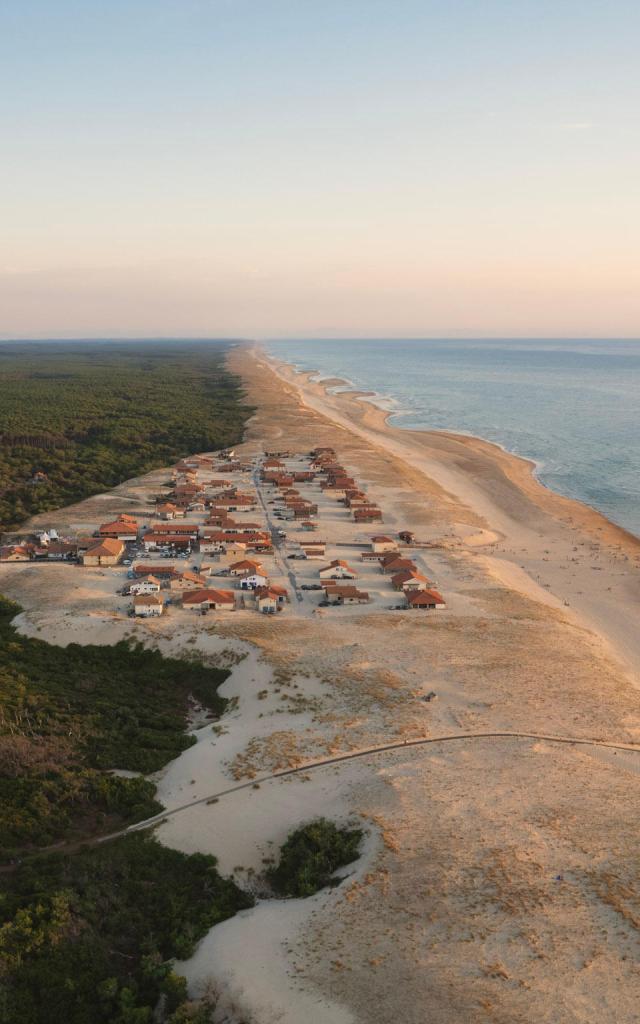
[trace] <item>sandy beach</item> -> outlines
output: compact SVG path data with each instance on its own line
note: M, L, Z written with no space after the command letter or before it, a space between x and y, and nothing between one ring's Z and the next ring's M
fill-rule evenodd
M195 996L211 985L220 993L220 1019L231 1022L337 1024L465 1024L634 1022L638 1019L640 896L637 868L640 753L500 736L402 749L271 782L174 815L157 830L162 841L184 850L217 855L221 871L257 893L258 905L209 932L190 961L178 965ZM640 542L586 507L554 494L535 481L531 465L475 438L390 428L383 411L353 394L328 394L326 388L246 345L232 350L229 364L243 379L254 413L239 451L248 457L280 445L300 451L330 444L384 511L384 531L412 530L420 541L422 562L447 598L447 610L433 614L389 613L376 604L342 613L288 609L276 618L231 614L204 623L173 614L155 622L133 622L119 606L103 610L117 583L108 573L64 567L0 566L0 590L24 604L19 628L53 642L109 643L131 634L175 656L198 656L231 669L222 694L235 699L220 723L193 723L197 743L156 775L160 799L169 810L230 785L330 754L412 738L495 731L539 733L640 745ZM341 884L306 900L270 900L259 876L292 827L320 815L365 828L364 853ZM92 526L111 512L141 509L167 474L160 470L47 519Z

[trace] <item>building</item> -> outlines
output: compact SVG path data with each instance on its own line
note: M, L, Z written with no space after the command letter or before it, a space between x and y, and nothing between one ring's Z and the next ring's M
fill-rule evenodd
M159 579L153 575L149 575L131 583L129 587L129 593L133 595L145 595L159 592L161 588L161 583Z
M369 603L370 597L368 593L360 591L354 586L327 585L325 589L325 600L332 604L340 605L361 604Z
M315 540L304 538L300 538L298 543L307 559L324 559L326 550L326 542L322 540Z
M318 572L321 579L357 579L357 573L350 567L346 561L338 559L332 561L329 566L325 567Z
M166 502L158 505L156 509L156 514L163 520L171 520L184 515L184 511L172 503Z
M241 589L246 590L252 590L258 588L265 587L269 581L266 575L260 573L256 573L251 575L243 577L240 584Z
M102 538L114 538L126 542L135 542L138 534L138 527L137 522L132 516L122 515L115 521L101 525L98 530L98 535Z
M280 611L286 602L288 594L285 588L277 586L266 586L256 588L254 594L258 611L265 614L272 614Z
M371 538L371 551L375 553L396 552L396 542L391 538L385 535L379 535Z
M211 609L218 610L235 610L235 596L233 591L228 591L206 588L201 590L184 592L182 598L182 607L187 610L204 611Z
M391 556L387 559L386 557L381 563L381 571L385 574L390 575L394 575L405 570L417 572L417 566L413 561L400 557Z
M240 578L247 577L258 574L266 576L262 565L258 562L248 559L244 559L237 562L232 563L229 567L230 574Z
M406 592L413 591L427 590L430 586L430 582L427 577L417 572L410 570L404 570L396 574L390 579L395 590Z
M48 558L54 560L67 560L76 559L78 552L78 543L71 541L53 541L48 544L47 549Z
M28 548L24 545L10 545L0 548L0 560L4 562L16 562L29 561L31 556Z
M137 578L142 578L151 575L160 580L169 579L180 574L173 566L161 565L152 566L141 564L135 564L132 569L133 575Z
M411 609L421 610L440 609L446 608L446 604L443 597L436 590L421 590L419 591L411 591L406 594L407 607Z
M145 534L143 538L143 543L144 547L147 552L164 547L171 547L183 550L190 549L194 539L189 535L174 533L166 533L162 534L153 532Z
M207 581L204 576L194 572L188 571L183 572L178 572L169 582L169 589L173 592L183 592L191 590L200 590L206 587Z
M133 607L136 616L145 617L152 617L162 615L164 610L164 604L162 598L155 594L141 594L134 597Z
M378 508L374 506L363 507L355 508L353 513L355 523L364 523L380 521L382 520L382 511Z
M92 567L99 566L112 566L117 564L122 558L126 550L125 545L122 540L111 538L105 538L105 539L92 545L82 556L83 565Z

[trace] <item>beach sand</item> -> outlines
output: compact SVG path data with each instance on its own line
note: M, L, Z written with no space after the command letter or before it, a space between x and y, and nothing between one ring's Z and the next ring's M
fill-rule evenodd
M271 783L176 814L157 830L162 841L183 850L215 853L222 869L258 894L258 905L210 931L189 962L178 965L196 996L211 984L220 995L220 1019L248 1024L362 1024L591 1023L605 1019L627 1024L638 1020L640 897L636 820L640 811L640 753L512 738L478 739L393 751ZM132 623L121 610L104 613L115 584L107 574L58 567L0 567L0 589L24 603L19 628L53 642L111 642L131 633L173 655L195 654L232 669L222 692L235 702L216 728L207 723L194 731L198 742L157 775L160 798L169 809L246 779L325 755L406 738L492 731L533 732L640 744L639 542L592 510L547 491L533 478L531 465L476 439L389 428L384 412L355 395L334 393L247 346L233 349L229 364L242 378L255 412L240 450L249 456L272 446L303 451L330 444L385 511L383 532L408 528L429 545L421 554L447 600L447 610L431 614L387 612L375 606L326 615L300 613L293 605L275 619L233 613L202 626L178 613L154 623ZM259 875L291 828L320 814L364 828L363 855L340 885L306 900L269 900ZM144 507L145 495L167 476L160 471L61 513L58 521L97 523L104 508Z

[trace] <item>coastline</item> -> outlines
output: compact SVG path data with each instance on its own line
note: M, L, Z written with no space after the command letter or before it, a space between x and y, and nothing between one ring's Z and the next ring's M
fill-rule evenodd
M114 597L121 571L61 566L1 566L2 588L24 606L19 631L58 643L110 643L129 635L174 657L199 657L232 670L220 693L232 702L218 724L192 726L196 742L153 778L167 810L195 803L158 826L159 839L171 848L216 855L222 873L257 891L258 905L209 931L190 960L179 965L194 997L213 984L229 1024L252 1020L296 1024L305 1017L316 1024L387 1024L398 1017L408 1024L504 1021L536 1020L541 1024L590 1024L598 1018L633 1024L637 1015L640 927L637 916L637 817L640 813L640 705L634 629L640 597L638 568L618 537L592 510L554 495L534 481L529 464L480 440L389 427L386 413L348 393L328 395L322 385L279 372L253 347L236 347L229 357L255 410L237 452L251 461L270 448L307 452L319 445L330 446L385 513L381 529L392 534L409 527L419 542L412 553L446 596L447 609L433 613L395 612L382 605L332 610L292 602L277 618L238 612L187 619L178 608L156 621L132 621ZM320 815L362 825L368 836L361 856L342 883L305 900L272 900L260 887L260 873L292 829ZM94 530L108 513L145 509L168 475L160 469L59 513L52 525L83 524ZM343 508L324 496L318 522L336 554L343 540L364 542L379 528L357 530ZM347 761L280 781L263 781L272 771L394 741L393 753ZM218 803L208 797L239 779L262 782ZM633 745L633 750L599 748L575 743L575 739ZM412 748L403 742L422 737L433 742ZM629 653L616 629L629 633ZM358 572L376 587L369 567ZM546 742L562 734L567 744Z
M327 391L327 381L314 381L315 371L297 371L289 364L271 357L260 345L249 347L250 356L269 368L286 386L293 387L302 405L330 418L408 465L441 489L445 505L456 505L467 510L493 538L490 544L476 544L477 557L483 557L488 570L527 596L540 592L540 582L556 599L566 615L595 633L607 647L609 653L626 666L635 686L640 687L640 642L634 625L640 618L640 538L614 523L595 508L551 490L536 477L534 462L512 453L490 441L449 431L415 430L389 424L390 413L371 402L368 391ZM595 571L602 571L605 562L613 575L606 585L594 587ZM593 559L583 560L579 547L593 547ZM558 568L560 560L574 559L571 572ZM465 544L465 536L458 536L459 544Z
M388 406L398 401L393 396L377 391L362 389L350 379L337 376L318 369L306 370L298 364L290 363L271 353L260 343L251 343L272 365L280 370L285 378L289 378L291 372L300 378L306 378L308 385L320 385L331 395L342 395L372 406L385 414L385 426L389 431L393 431L445 437L462 442L479 442L491 449L496 449L500 452L530 466L532 474L538 483L553 494L582 506L601 516L606 523L640 545L640 535L611 518L602 510L579 496L565 493L544 480L541 475L545 465L543 460L511 450L507 445L471 431L461 430L454 427L404 426L390 421L402 411Z

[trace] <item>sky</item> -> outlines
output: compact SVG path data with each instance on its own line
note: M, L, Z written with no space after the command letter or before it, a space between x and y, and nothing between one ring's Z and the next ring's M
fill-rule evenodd
M3 0L0 4L0 338L116 336L363 337L640 337L640 4L616 0L195 0Z

